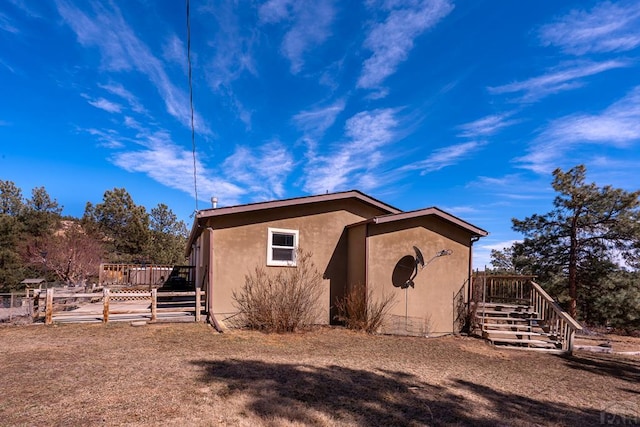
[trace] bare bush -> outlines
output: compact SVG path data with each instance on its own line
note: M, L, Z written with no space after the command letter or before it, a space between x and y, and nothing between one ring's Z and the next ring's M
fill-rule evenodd
M336 306L339 314L336 316L337 320L344 322L345 326L350 329L361 330L370 333L375 333L382 325L385 317L395 302L395 296L391 294L384 296L379 300L374 298L372 289L367 290L365 284L359 284L352 287L345 297L336 301Z
M311 253L297 250L297 267L285 267L272 275L267 273L264 267L256 267L254 273L246 276L244 285L239 292L232 292L236 307L240 310L241 324L251 329L262 330L272 332L292 332L301 328L317 323L319 312L319 301L323 291L322 286L322 277L315 266L311 259Z

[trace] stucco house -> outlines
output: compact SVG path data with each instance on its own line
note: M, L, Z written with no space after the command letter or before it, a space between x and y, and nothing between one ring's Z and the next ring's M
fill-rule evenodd
M201 210L197 213L188 242L187 253L191 265L196 266L196 281L206 292L206 305L210 320L223 325L231 322L237 313L232 292L241 288L247 275L255 270L255 266L264 266L267 272L285 268L296 268L295 252L298 247L313 254L313 262L322 274L324 291L320 302L323 314L318 323L329 324L335 321L335 302L353 287L364 284L376 299L393 294L394 303L383 328L383 332L434 336L455 332L457 328L457 309L468 300L473 243L488 232L435 207L405 212L358 191L344 192ZM422 269L420 257L426 265Z

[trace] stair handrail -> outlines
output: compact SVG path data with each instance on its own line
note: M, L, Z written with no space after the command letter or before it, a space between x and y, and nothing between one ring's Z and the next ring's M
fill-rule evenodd
M540 285L533 281L530 282L532 288L531 301L531 305L534 306L540 316L544 316L541 320L553 320L546 318L546 310L543 310L536 301L536 295L540 296L544 301L546 306L552 309L555 315L561 320L561 324L556 326L557 329L562 337L562 349L570 353L573 351L573 340L576 331L583 329L582 325L561 308L557 303Z
M567 322L576 330L583 330L583 326L560 307L554 299L538 284L532 281L531 282L532 286L551 306L554 310L561 318Z

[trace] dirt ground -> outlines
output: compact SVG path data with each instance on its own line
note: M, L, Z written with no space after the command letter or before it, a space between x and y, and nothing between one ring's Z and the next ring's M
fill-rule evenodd
M465 425L486 426L582 426L621 422L640 424L640 357L575 352L573 357L495 348L478 339L462 337L429 338L370 336L341 329L319 328L310 332L278 335L244 331L218 334L204 324L160 324L135 327L124 324L0 327L0 425L100 426L123 425L215 426L377 426Z
M589 336L578 335L574 341L575 345L594 346L600 346L604 348L610 348L614 352L636 352L640 353L640 338L638 337L625 336L609 334L596 334Z

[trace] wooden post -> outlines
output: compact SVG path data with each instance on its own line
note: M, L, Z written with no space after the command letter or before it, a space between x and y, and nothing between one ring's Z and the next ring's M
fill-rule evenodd
M46 291L45 314L45 325L49 325L53 323L52 318L53 307L53 303L54 289L49 287Z
M157 289L152 289L151 292L151 300L152 298L151 305L151 322L155 322L157 318Z
M15 297L14 292L11 292L10 296L10 300L9 317L9 321L12 321L13 308L15 301Z
M109 289L104 287L103 292L103 323L107 323L109 319Z
M198 286L195 289L196 293L195 296L195 321L200 323L201 319L201 290Z

